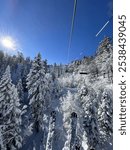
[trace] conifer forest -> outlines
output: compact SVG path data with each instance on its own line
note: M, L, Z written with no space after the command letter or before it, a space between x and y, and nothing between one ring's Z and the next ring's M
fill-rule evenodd
M34 59L27 57L25 58L21 52L15 55L11 55L4 53L1 49L0 54L0 149L3 150L112 150L113 132L113 92L112 88L113 78L113 48L112 41L109 37L105 37L98 46L95 55L91 56L85 56L81 59L75 60L68 64L48 64L48 60L43 60L41 55L39 52Z

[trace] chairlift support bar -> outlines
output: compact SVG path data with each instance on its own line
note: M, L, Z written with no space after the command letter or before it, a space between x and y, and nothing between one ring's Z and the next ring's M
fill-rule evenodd
M88 75L88 73L86 72L80 72L80 74Z

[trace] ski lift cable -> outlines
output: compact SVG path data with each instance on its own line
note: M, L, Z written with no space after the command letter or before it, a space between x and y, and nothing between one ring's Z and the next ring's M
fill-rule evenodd
M74 0L73 14L72 18L71 27L69 38L68 52L67 58L67 62L69 62L70 53L70 49L72 41L72 36L74 28L74 22L76 13L77 1L78 0Z

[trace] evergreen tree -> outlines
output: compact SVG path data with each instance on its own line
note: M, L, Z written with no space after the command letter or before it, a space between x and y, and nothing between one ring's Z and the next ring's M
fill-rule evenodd
M76 134L77 120L77 115L74 111L71 115L71 132L70 145L70 150L74 150L75 148L76 138Z
M1 117L0 125L2 130L1 131L5 147L8 150L14 150L20 148L22 144L22 138L20 134L21 130L20 131L21 117L21 110L19 109L20 105L18 95L17 90L13 84L12 83L10 72L10 67L8 66L0 82L0 119Z
M86 109L83 123L84 129L86 133L87 139L87 144L89 148L89 150L95 150L99 143L99 135L98 124L96 115L95 106L94 108L93 104L90 104L88 108Z
M83 126L86 134L87 140L88 149L91 150L95 150L96 148L99 144L100 139L99 136L98 122L97 117L97 103L96 94L94 90L90 87L86 86L88 85L83 85L79 91L79 95L81 99L81 101L82 107L84 111L83 122Z
M43 129L43 123L44 105L46 93L47 85L47 81L45 77L45 68L41 59L41 55L39 53L37 57L36 56L32 64L32 66L28 75L27 76L27 83L28 93L28 97L30 101L29 104L31 107L31 112L33 121L32 125L34 130L35 129L38 132Z
M77 95L74 95L74 93L71 93L68 89L67 94L67 96L66 94L63 98L62 96L61 102L62 100L61 105L63 113L63 125L66 126L70 126L70 120L71 122L70 117L73 112L75 112L79 117L82 113L82 112L80 108L79 98L78 100Z
M112 99L110 95L112 95L107 91L105 89L102 95L101 101L101 105L99 105L98 113L99 119L98 119L99 121L100 131L102 131L102 132L106 138L107 141L112 135L112 130L113 126L112 117L113 112L112 105Z
M6 150L5 147L3 139L3 136L1 130L2 130L0 125L0 149L2 150Z
M0 78L4 72L4 68L5 70L4 65L5 67L4 60L4 56L5 58L4 53L4 52L0 50Z
M72 114L71 112L70 125L70 129L68 129L67 133L68 135L67 134L67 139L62 150L81 150L82 149L80 141L77 135L77 115L74 111Z
M46 81L47 79L46 86L46 90L45 88L46 93L44 99L44 105L46 112L52 111L49 109L53 109L51 107L51 101L53 98L54 94L52 93L53 91L54 85L53 84L52 77L50 73L48 73L45 75Z
M43 62L45 69L45 73L49 72L48 71L47 61L46 58Z
M54 111L50 113L52 114L51 115L49 123L49 130L47 139L46 150L53 150L53 143L55 131L56 117L56 112Z
M17 88L20 101L23 102L24 98L24 94L23 90L22 81L20 78L17 84Z

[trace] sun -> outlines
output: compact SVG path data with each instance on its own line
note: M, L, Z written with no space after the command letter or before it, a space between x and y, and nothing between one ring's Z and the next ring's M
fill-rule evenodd
M1 38L1 42L4 47L8 49L13 50L15 51L16 49L16 45L15 40L12 40L14 39L9 36L4 36L6 37Z

